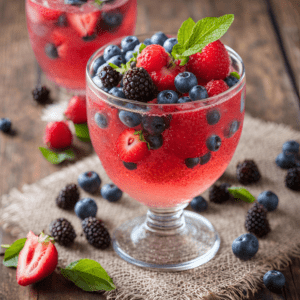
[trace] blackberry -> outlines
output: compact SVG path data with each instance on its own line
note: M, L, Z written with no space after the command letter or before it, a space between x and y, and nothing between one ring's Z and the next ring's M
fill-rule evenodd
M300 167L297 167L289 169L285 178L285 184L287 188L297 191L300 191Z
M243 184L246 185L254 183L259 181L261 177L261 175L258 168L256 164L253 160L245 160L244 162L238 163L236 172L238 181Z
M145 69L141 68L134 67L134 68L127 71L123 77L123 91L127 99L135 100L143 102L147 102L155 98L156 88L150 76Z
M78 188L76 184L67 184L59 193L59 194L56 199L56 202L57 206L63 209L67 209L68 210L73 209L76 203L79 199L79 193Z
M122 78L122 74L121 74L114 69L110 66L109 65L104 67L103 67L101 71L98 76L99 76L102 83L105 88L111 88L117 86L119 82L120 82Z
M83 230L88 241L91 245L97 248L101 249L105 249L109 247L110 245L111 240L110 235L108 231L104 225L102 221L99 220L94 217L88 217L82 221L82 224Z
M210 201L215 203L220 204L230 199L230 194L227 189L231 186L231 185L227 183L223 183L218 186L219 185L213 185L209 190L209 199Z
M262 237L266 235L270 232L270 228L269 223L267 219L267 211L261 203L255 202L253 206L249 209L247 214L245 223L245 227L248 232L252 233L258 237Z
M74 229L72 225L69 221L64 218L58 218L50 224L49 228L51 235L57 243L58 242L60 245L67 246L71 245L76 237L76 234Z
M49 97L50 93L49 89L45 86L41 86L39 85L33 90L32 91L33 99L37 102L41 104L43 104L49 101Z

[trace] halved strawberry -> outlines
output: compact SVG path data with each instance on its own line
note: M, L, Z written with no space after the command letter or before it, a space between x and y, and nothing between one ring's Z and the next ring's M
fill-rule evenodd
M67 34L64 34L63 30L57 29L55 31L54 29L52 33L51 34L51 40L52 40L54 45L57 46L59 46L66 42L68 38L66 35Z
M18 262L16 277L19 285L26 286L34 283L43 279L52 273L55 269L58 263L58 253L56 248L53 244L53 239L48 236L42 234L38 237L31 231L27 234L27 239L24 246L19 255Z
M82 96L75 96L70 99L67 109L64 113L67 118L73 121L73 123L77 124L86 123L87 121L87 115L86 102L86 98Z
M147 143L145 140L143 135L141 131L136 131L135 129L131 128L122 132L117 141L116 147L118 153L121 160L127 162L137 162L141 160L150 154Z
M27 12L28 16L29 15L30 20L36 23L38 22L51 21L57 20L62 13L61 11L56 10L48 8L45 8L47 7L35 3L31 1L28 1Z
M95 33L97 24L99 20L101 12L99 11L94 11L96 12L92 12L84 14L68 14L67 17L69 22L74 29L78 32L81 37L85 37L90 36Z

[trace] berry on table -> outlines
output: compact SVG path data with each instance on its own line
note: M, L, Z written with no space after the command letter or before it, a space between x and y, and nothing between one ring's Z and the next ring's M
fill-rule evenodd
M272 292L276 293L280 293L285 284L285 276L280 272L275 270L271 270L267 272L266 272L263 277L263 282L266 287Z
M118 46L114 45L110 45L106 47L104 51L103 56L104 60L107 61L114 56L119 55L123 54L122 53L121 50Z
M157 97L157 103L160 104L174 104L178 102L178 95L175 91L171 90L165 90L161 92L160 92Z
M52 122L48 123L45 129L44 137L43 138L44 142L49 148L56 149L62 149L71 146L73 137L71 132L66 122L62 121L55 121L57 122Z
M128 127L132 128L138 126L142 121L142 117L140 114L130 111L120 110L118 116L122 123ZM128 102L125 106L125 107L130 109L134 109L135 107L133 104L129 103Z
M178 40L175 38L170 38L168 39L164 42L163 46L167 52L171 54L173 48L175 44L178 44Z
M81 96L75 96L70 99L68 106L64 114L67 118L71 120L75 124L79 124L86 123L87 119L86 98Z
M104 114L97 112L94 117L94 119L96 123L98 126L99 127L103 129L107 128L109 123L108 124L108 120L107 118Z
M300 191L300 167L297 167L289 169L285 178L285 183L286 187L292 190L296 191Z
M124 38L123 39L121 42L121 46L124 52L126 52L134 49L135 47L135 46L139 45L140 42L139 41L137 37L135 36L128 36Z
M101 184L101 180L99 176L96 172L92 171L88 171L88 172L81 173L78 177L78 185L85 191L92 194L98 192Z
M253 160L245 160L242 162L238 163L236 171L238 181L243 184L246 185L258 182L260 180L261 176L261 175L258 168L256 164Z
M177 90L181 93L188 93L192 88L198 84L197 79L195 75L189 72L182 72L175 77L175 79L174 83Z
M206 210L207 210L208 204L206 200L201 196L195 196L190 203L191 208L195 211L198 212L202 212Z
M156 33L150 38L152 44L157 44L163 46L165 41L169 38L161 31Z
M0 130L5 133L7 133L11 130L11 126L12 124L10 119L6 118L0 118Z
M111 66L108 65L103 67L98 75L104 87L107 88L111 89L113 87L117 86L121 79L121 74L111 67Z
M88 217L82 221L82 227L87 240L88 240L89 244L90 244L95 247L103 250L109 247L111 242L110 234L104 225L102 221L99 220L94 217Z
M223 183L219 185L213 185L209 190L209 200L214 203L220 204L225 202L229 200L230 198L230 194L228 191L228 187L230 187L230 184L226 183Z
M91 198L84 198L82 199L76 203L74 210L77 216L82 220L91 216L92 217L96 217L97 211L98 210L96 202Z
M54 239L58 243L63 246L69 246L73 243L75 238L76 238L76 234L74 228L70 222L67 219L63 218L59 218L50 223L49 230L51 235Z
M158 135L162 133L165 130L166 126L165 122L163 118L158 116L148 116L146 115L142 117L142 123L143 129L149 133L151 135Z
M257 198L257 201L264 206L267 211L273 211L277 208L279 200L276 194L271 191L268 190L268 191L261 192Z
M286 154L287 152L289 153L298 154L299 152L299 143L293 140L291 140L286 142L285 142L282 147L282 152Z
M259 244L258 240L253 234L248 233L244 234L243 234L234 240L232 244L232 250L235 256L236 256L240 259L245 261L251 259L257 252L259 248Z
M270 231L271 230L269 224L267 217L267 211L261 203L255 202L253 206L248 210L245 223L245 227L248 232L252 233L258 237L263 237L267 235Z
M235 85L235 84L240 80L235 77L235 76L229 75L231 76L226 77L224 80L229 87L231 87Z
M220 149L221 145L222 142L220 137L217 135L213 135L209 137L206 142L207 148L211 151L218 151Z
M211 80L211 81L207 83L205 87L210 98L224 92L229 89L228 85L222 80Z
M68 210L73 209L76 203L79 199L79 192L78 188L76 184L67 184L59 193L59 194L56 199L56 202L57 206L63 209L67 209Z
M195 158L189 158L185 159L185 164L187 167L192 169L193 168L200 163L200 159L197 157Z
M278 167L279 166L280 168L287 169L292 168L296 166L296 162L294 153L290 152L282 152L276 157L275 161Z
M45 86L43 86L37 85L33 91L32 89L32 95L34 100L39 103L42 104L43 104L49 101L49 97L50 93L49 89Z
M209 97L207 91L205 87L198 85L194 85L189 92L189 96L193 101L205 99Z
M110 202L115 202L119 200L122 196L123 192L114 184L110 183L112 184L107 184L102 187L101 190L101 195L102 197Z

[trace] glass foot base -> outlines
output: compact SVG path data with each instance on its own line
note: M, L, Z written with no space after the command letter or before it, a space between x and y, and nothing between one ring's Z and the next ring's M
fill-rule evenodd
M182 222L181 226L175 230L163 230L166 228L154 228L148 225L149 214L144 216L138 217L123 224L114 232L113 241L113 248L120 257L126 261L137 266L164 271L179 271L191 269L199 266L207 262L213 258L217 252L220 246L220 237L212 225L207 219L200 215L189 211L183 211L181 218Z

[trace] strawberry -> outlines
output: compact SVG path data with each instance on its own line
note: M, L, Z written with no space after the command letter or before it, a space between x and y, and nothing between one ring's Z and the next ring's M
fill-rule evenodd
M27 12L29 16L30 19L35 23L39 22L52 21L57 20L62 13L58 10L50 9L42 5L37 4L31 1L29 1L27 8Z
M35 235L31 230L27 235L27 239L24 246L19 255L16 275L17 281L19 285L26 286L34 283L43 279L52 273L55 269L58 263L58 253L56 248L53 244L53 239L48 236L46 236L42 233L39 237Z
M116 146L120 159L125 162L133 162L135 163L141 160L150 154L147 143L145 140L143 135L141 131L134 131L136 130L132 128L124 130L118 138Z
M66 122L62 121L55 121L57 122L52 122L48 123L45 129L44 138L44 142L49 148L56 149L62 149L70 146L72 142L72 134Z
M66 33L62 30L58 29L56 29L52 31L51 36L51 40L52 40L54 45L57 46L59 46L63 44L67 41L68 37Z
M207 83L205 87L210 98L211 97L217 95L229 89L228 85L222 80L211 80L211 81Z
M101 12L99 11L94 11L96 12L92 12L84 14L68 14L67 17L69 22L72 26L79 34L81 37L85 37L90 36L95 33L97 24L99 20Z
M202 80L209 81L213 79L225 79L228 75L230 71L230 58L228 53L223 43L219 40L211 43L204 47L201 53L197 53L190 56L187 64L186 65L187 71L191 72L196 75L197 78Z
M70 99L67 109L64 113L66 117L72 121L73 121L74 124L79 124L88 122L87 121L87 114L86 103L86 99L85 97L75 96Z
M143 49L141 53L138 55L137 60L137 67L143 67L149 74L152 72L156 71L160 71L162 67L166 66L168 63L170 58L168 54L162 46L158 45L154 44L156 45L150 45Z

